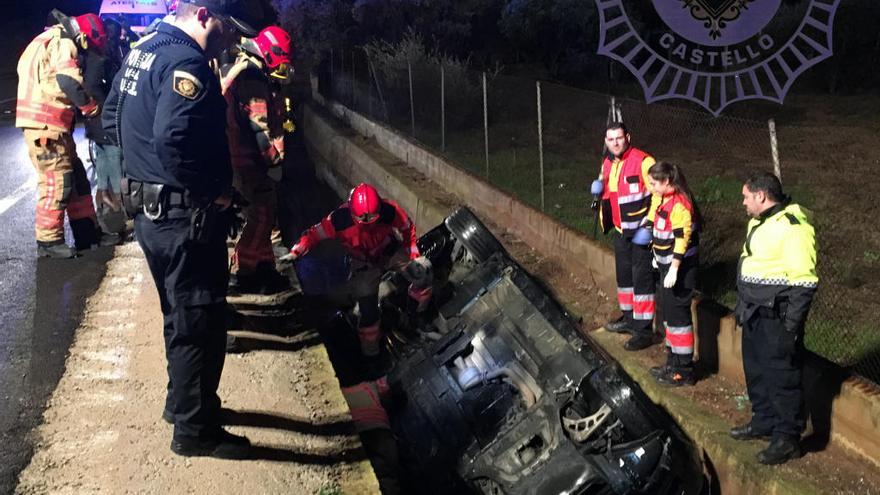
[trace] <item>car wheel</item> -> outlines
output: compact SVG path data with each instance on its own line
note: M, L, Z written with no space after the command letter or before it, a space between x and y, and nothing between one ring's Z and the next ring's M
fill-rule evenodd
M504 248L472 211L466 207L461 207L446 218L445 223L450 232L464 245L477 262L483 262L497 252L506 253Z

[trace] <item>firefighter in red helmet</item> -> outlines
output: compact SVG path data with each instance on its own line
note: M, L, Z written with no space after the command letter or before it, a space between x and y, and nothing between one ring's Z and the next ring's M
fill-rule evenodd
M106 31L100 18L93 13L69 18L55 10L52 14L58 21L35 38L27 47L19 60L17 68L19 79L15 126L22 129L29 155L37 172L38 190L35 231L38 253L40 257L70 258L76 254L64 243L64 214L68 216L77 249L87 249L97 244L117 244L120 238L115 235L102 239L84 167L76 152L76 146L72 136L76 109L88 118L100 113L99 103L83 89L82 53L86 50L104 51L107 43Z
M235 247L233 258L234 284L239 291L247 293L274 293L288 288L289 281L276 271L271 235L275 221L277 205L275 183L281 180L281 164L284 158L284 130L282 124L281 107L274 84L288 82L291 72L291 38L287 32L276 26L270 26L259 32L257 36L243 41L235 61L221 68L221 87L227 102L227 131L234 174L234 185L250 203L244 210L246 223Z
M362 353L368 357L378 356L380 349L379 307L378 294L381 275L391 267L403 265L408 258L409 264L404 272L410 280L409 295L415 302L417 311L424 311L430 299L432 288L432 274L430 261L421 256L417 244L416 228L406 213L396 202L381 198L375 188L368 184L362 183L352 189L348 201L340 206L315 225L308 229L290 251L288 258L294 260L304 255L316 244L327 239L338 239L351 259L351 274L349 285L353 296L357 301L359 314L358 333Z

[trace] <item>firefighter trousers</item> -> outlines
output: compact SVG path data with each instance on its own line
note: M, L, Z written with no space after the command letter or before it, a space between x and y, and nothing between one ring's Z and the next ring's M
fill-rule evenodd
M771 432L774 439L783 438L793 440L798 440L806 425L802 384L803 361L804 357L803 328L796 332L786 330L784 322L785 310L778 305L774 308L758 308L749 320L743 324L742 349L743 364L748 393L752 406L753 417L750 422L756 431Z
M623 236L618 236L614 242L617 288L618 286L618 300L620 309L629 322L634 335L650 337L653 333L653 323L655 308L655 285L651 262L653 255L649 246L642 246L634 244L631 239Z
M268 177L265 171L257 167L242 167L234 169L234 185L250 204L243 211L246 221L241 234L235 246L233 261L233 267L240 274L253 273L258 265L262 263L268 263L274 270L275 264L275 259L272 247L271 235L276 219L276 207L277 199L274 181Z
M98 241L96 229L97 220L89 183L83 165L76 152L76 146L71 134L45 130L23 129L24 137L30 158L36 170L38 186L35 233L37 242L52 244L64 241L64 214L67 213L73 233L77 249L87 249Z

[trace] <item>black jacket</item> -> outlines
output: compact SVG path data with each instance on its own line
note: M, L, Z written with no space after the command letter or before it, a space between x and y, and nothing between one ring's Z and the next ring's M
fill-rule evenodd
M134 180L188 190L194 200L207 202L230 190L232 175L226 131L226 103L221 94L219 80L211 69L202 49L183 30L162 22L154 35L145 38L130 52L113 82L102 117L104 128L112 138L117 136L117 121L127 176Z

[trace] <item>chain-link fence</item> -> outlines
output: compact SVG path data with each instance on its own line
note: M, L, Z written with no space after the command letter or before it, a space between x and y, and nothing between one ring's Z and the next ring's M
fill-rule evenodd
M747 219L741 203L741 184L749 172L774 169L768 122L711 115L673 105L652 104L519 77L472 71L457 62L443 63L421 56L378 54L370 49L336 50L330 56L331 98L414 139L525 202L589 236L608 241L595 230L595 213L589 209L589 183L598 175L605 125L611 108L621 116L633 136L633 144L658 158L682 165L704 216L700 250L702 292L728 306L734 305L736 265L744 238ZM809 349L880 383L880 334L876 330L878 306L873 298L880 286L880 234L869 228L873 201L880 193L869 169L879 163L870 149L873 138L870 129L841 129L837 122L817 127L779 126L778 137L782 176L787 190L797 202L813 210L818 234L820 289L809 319L806 340Z

